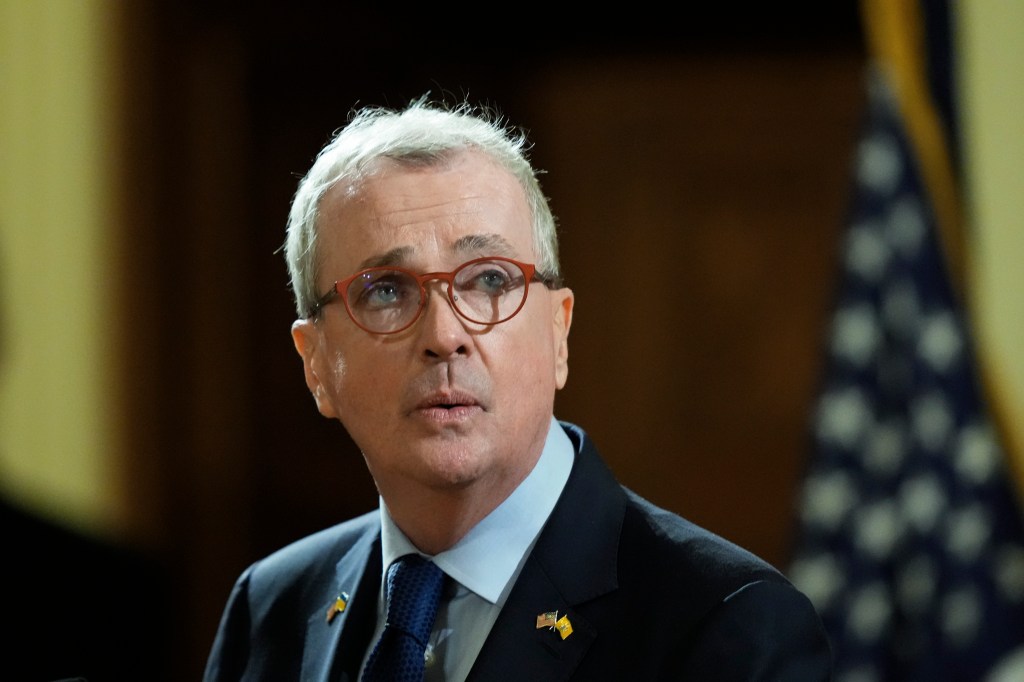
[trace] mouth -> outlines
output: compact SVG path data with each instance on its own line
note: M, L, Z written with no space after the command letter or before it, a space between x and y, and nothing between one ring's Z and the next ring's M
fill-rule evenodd
M462 407L480 407L478 401L471 395L459 392L445 392L435 394L428 397L422 401L417 405L417 409L452 409Z
M472 395L459 392L444 392L431 395L417 404L414 412L432 421L451 422L467 419L485 409Z

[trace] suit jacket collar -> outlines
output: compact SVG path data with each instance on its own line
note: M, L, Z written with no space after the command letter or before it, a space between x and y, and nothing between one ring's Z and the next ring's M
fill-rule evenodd
M324 586L321 598L313 600L319 605L310 615L307 626L301 679L310 681L345 680L357 680L361 664L375 625L381 575L380 527L378 522L374 532L365 533L337 562L334 582ZM348 595L344 610L337 612L328 621L328 610L332 608L338 597Z
M563 422L563 426L576 446L577 456L567 484L488 637L469 676L470 680L512 679L567 680L596 637L596 630L575 607L617 589L617 560L619 540L626 507L625 494L579 427ZM572 632L563 638L558 630L536 627L537 615L554 611L568 618Z
M540 682L568 679L597 636L595 628L575 607L617 589L617 553L626 504L626 496L582 430L572 424L561 422L576 448L575 462L563 492L527 560L470 673L469 680L528 679ZM374 625L381 577L380 525L361 537L337 563L335 581L322 587L322 593L313 600L318 605L309 616L301 679L310 681L355 680ZM557 629L535 627L538 615L550 612L567 617L573 631L564 638ZM346 609L327 622L327 610L343 591L352 596Z

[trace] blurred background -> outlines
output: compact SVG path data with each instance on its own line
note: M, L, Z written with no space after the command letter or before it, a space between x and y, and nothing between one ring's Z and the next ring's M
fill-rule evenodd
M569 383L557 398L557 415L587 428L623 483L787 569L805 535L803 479L820 453L812 435L833 341L833 313L843 279L872 68L894 56L949 79L934 101L939 135L908 135L950 163L946 184L926 183L951 287L973 343L983 407L992 411L1009 499L1014 500L1024 375L1016 350L1024 329L1022 238L1024 14L1015 2L887 3L916 34L872 27L870 2L689 5L668 12L643 3L574 15L539 6L398 9L369 3L317 2L255 6L233 1L0 0L0 490L7 501L3 590L25 612L12 645L41 680L76 673L106 679L198 680L232 581L250 562L301 536L372 508L377 499L362 460L340 425L319 417L288 335L294 310L280 247L291 194L315 155L356 105L402 105L424 93L492 105L526 129L561 231L563 271L576 296ZM943 46L945 61L914 62L926 44Z

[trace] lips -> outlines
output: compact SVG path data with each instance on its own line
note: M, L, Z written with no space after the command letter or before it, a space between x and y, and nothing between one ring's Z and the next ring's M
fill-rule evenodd
M481 406L474 396L463 392L455 391L453 392L443 392L431 395L417 404L416 409L421 410L467 408Z
M402 398L403 414L431 422L445 424L455 424L490 411L493 398L491 387L486 375L462 364L441 363L420 374L408 384Z
M425 424L430 424L434 428L444 428L468 426L477 416L487 410L474 394L458 390L437 390L414 402L415 406L410 415Z

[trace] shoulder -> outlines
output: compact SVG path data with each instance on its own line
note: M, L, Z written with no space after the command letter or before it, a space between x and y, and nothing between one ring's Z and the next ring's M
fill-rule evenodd
M654 609L668 600L687 605L687 618L699 619L744 589L749 590L744 601L761 593L761 585L777 586L783 594L792 594L798 603L805 599L779 570L767 561L724 537L646 499L619 483L585 432L573 424L562 422L562 426L576 446L578 457L564 500L568 503L558 519L569 519L569 527L555 531L560 542L589 543L587 551L612 551L615 557L617 587L632 603ZM577 511L584 508L589 509L592 532L584 538L580 536ZM593 499L605 500L598 510L593 507Z
M775 567L753 553L670 510L664 509L619 484L596 448L579 426L561 423L576 447L577 459L563 494L534 550L546 574L570 598L576 598L579 619L617 644L589 654L580 667L581 679L617 678L731 680L764 679L769 670L773 680L827 680L830 659L826 637L811 603ZM643 624L638 628L623 628L624 623Z
M620 587L629 600L647 604L646 617L659 623L668 641L677 643L665 648L689 652L667 655L664 669L677 671L680 679L735 680L756 678L766 670L772 669L775 680L828 680L831 656L825 632L811 602L773 565L738 545L626 490L627 504L620 542L619 565ZM736 643L741 641L748 657L735 657ZM686 647L675 646L686 641Z
M239 579L248 583L250 592L272 591L283 592L319 583L321 578L328 579L333 576L339 563L351 554L352 550L363 544L368 548L377 537L380 530L379 513L375 510L302 538L257 561ZM365 561L365 552L358 552L360 561Z
M622 533L623 557L657 554L659 558L658 564L661 570L672 572L680 579L686 579L688 583L714 587L719 591L736 589L751 581L787 582L781 572L762 558L717 534L657 505L626 489L627 504Z
M616 533L618 537L618 561L620 574L633 575L648 585L668 583L722 597L750 582L760 580L787 583L781 572L753 553L672 511L660 507L619 483L584 430L574 424L562 420L561 424L574 444L578 454L572 477L566 491L567 513L575 523L575 510L589 506L596 497L604 500L600 510L593 510L590 521L593 527ZM561 537L570 537L575 534L567 531Z
M303 538L251 564L236 581L223 614L207 664L204 680L273 679L298 679L307 630L306 626L312 614L323 614L325 606L333 602L339 571L348 567L353 574L361 572L378 541L380 529L379 513L374 511Z
M813 618L806 599L776 567L742 547L674 513L659 507L626 489L627 501L619 540L617 566L619 590L630 602L656 613L665 613L664 604L676 604L680 607L672 610L672 618L683 631L696 627L712 613L722 608L745 607L764 594L768 601L779 603L779 597L789 597L801 618Z

